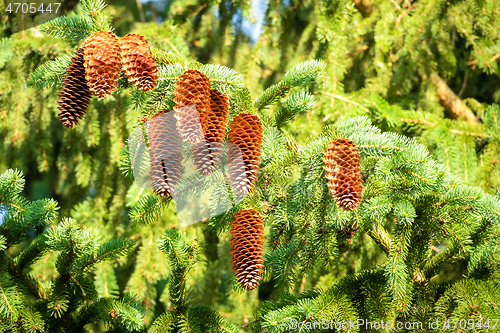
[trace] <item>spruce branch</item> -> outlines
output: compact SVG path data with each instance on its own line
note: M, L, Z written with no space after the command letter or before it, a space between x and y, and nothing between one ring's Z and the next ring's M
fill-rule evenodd
M170 278L169 285L169 297L171 301L175 306L176 310L180 313L185 313L186 308L185 293L186 285L185 287L187 274L197 261L201 248L201 246L195 238L188 239L184 233L175 229L170 229L165 231L165 233L158 242L158 246L160 250L168 255L173 268Z
M373 229L367 231L368 235L373 238L373 240L381 246L384 252L385 252L388 256L390 251L392 243L390 236L386 230L381 226L380 225L376 225Z
M177 312L173 311L167 311L162 314L158 317L155 320L148 330L148 333L169 333L174 331L176 324L176 323L178 319Z
M17 318L21 305L21 298L14 282L10 276L4 272L0 274L0 313L3 317L11 320Z
M457 243L450 243L445 251L440 252L428 259L423 269L424 276L428 279L432 278L436 273L436 271L439 267L442 264L456 253L458 249Z
M22 238L30 228L49 225L56 217L59 208L56 201L52 199L42 199L29 203L26 207L26 211L22 214L20 218L16 220L5 229L4 234L8 241L7 243L9 247L13 244L20 242Z
M167 207L171 200L170 199L166 200L154 194L151 194L144 196L136 203L132 206L129 212L130 218L137 223L141 223L146 224L150 223L159 218L159 217L163 210Z
M21 271L27 268L44 255L48 250L46 246L45 241L46 240L45 235L40 235L32 241L30 245L22 251L19 255L15 257L14 261L15 267Z
M496 104L493 104L489 106L488 107L483 118L484 124L486 128L486 131L492 136L498 140L499 138L500 140L500 105Z
M285 85L291 87L300 86L313 83L323 72L326 66L326 65L322 60L318 60L314 59L303 62L296 65L286 72L284 80Z
M20 194L24 187L25 182L22 171L10 169L0 175L0 205L7 205L25 212L25 207L21 207L17 204Z
M37 333L44 330L45 322L41 313L33 306L27 306L22 309L20 315L20 319L22 322L22 327L25 332L33 333Z
M103 298L84 307L78 312L77 316L79 325L82 329L87 324L92 323L96 323L100 320L104 321L112 327L127 331L136 331L144 328L144 316L145 308L130 295L125 295L122 300L117 300L109 298Z
M436 316L440 321L453 320L453 316L457 314L461 314L471 318L476 322L480 320L489 324L491 322L497 323L498 308L497 305L500 301L500 289L496 281L489 280L463 279L450 284L444 293L440 296L435 305Z
M101 261L106 260L117 258L124 255L129 252L132 251L135 245L135 242L129 239L114 239L112 240L100 245L98 250L95 254L91 254L84 256L80 259L81 265L82 270Z
M159 64L158 67L158 81L170 81L174 83L177 81L179 76L183 74L185 70L184 66L178 63L170 63L166 64Z
M90 15L101 11L107 6L104 0L84 0L79 4L82 6L82 10L85 14Z
M306 112L314 108L315 104L314 95L307 92L299 92L289 96L283 105L275 115L276 126L279 128L281 127L293 119L295 115Z
M11 41L10 39L6 37L2 37L0 40L0 69L2 69L6 63L10 60L13 54L13 49L11 45Z
M324 320L335 322L346 322L355 321L359 316L354 305L353 299L356 292L360 292L353 286L361 282L356 281L357 279L362 280L359 273L354 278L350 276L343 278L326 291L313 298L302 298L298 300L292 305L285 303L277 309L275 308L261 316L260 326L270 332L281 332L289 330L291 318L297 320L301 325L310 322L320 322ZM346 295L345 290L350 291L349 293L354 295ZM303 326L307 331L307 325Z
M234 91L229 97L231 106L228 123L229 123L236 114L240 112L252 113L254 111L254 107L253 102L250 91L247 87L243 87L242 89Z
M34 276L27 272L19 270L13 261L9 261L8 265L9 272L16 280L19 289L37 299L48 299L50 294L50 290L41 284Z
M185 58L179 53L168 52L157 48L155 47L151 47L151 51L153 55L154 60L159 63L162 63L166 65L169 64L178 63L182 65L182 66L186 66L188 64L188 60Z
M63 16L54 19L48 22L42 24L38 27L40 31L44 32L49 36L71 40L78 41L84 39L88 36L99 31L98 27L96 26L94 22L87 17L74 16L68 17Z
M67 54L57 58L55 60L47 62L39 67L34 71L30 73L30 77L27 81L27 86L32 86L38 89L42 89L60 86L66 73L66 70L71 62L71 58L75 55L71 52Z
M187 317L192 327L193 331L208 332L220 332L235 333L239 333L240 331L236 326L228 322L223 316L216 312L206 305L198 304L193 307L189 307L187 313Z
M134 171L132 167L130 152L129 148L127 143L120 151L119 168L120 170L124 176L130 179L134 179Z
M278 248L275 249L268 253L264 253L264 266L268 274L272 274L274 277L275 285L285 289L290 286L295 282L297 273L296 272L296 266L299 261L299 253L300 241L295 238L290 240Z
M204 74L209 78L210 82L212 88L216 89L224 95L231 96L231 94L244 88L244 77L233 69L217 64L205 64L197 69Z
M276 84L268 88L257 97L254 104L258 111L260 111L266 107L271 105L282 97L284 97L286 92L290 89L294 87L311 83L321 75L326 65L321 60L310 60L294 66L286 73L284 79Z
M106 16L101 11L107 6L104 0L81 0L80 3L82 10L87 17L94 21L99 31L110 31L111 27Z

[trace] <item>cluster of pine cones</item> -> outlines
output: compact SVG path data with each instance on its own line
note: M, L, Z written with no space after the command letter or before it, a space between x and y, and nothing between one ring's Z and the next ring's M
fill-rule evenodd
M194 164L200 174L207 175L214 171L221 159L226 131L229 105L227 97L211 86L208 78L198 70L188 70L179 77L176 87L174 100L175 104L174 111L160 111L149 120L149 137L152 186L158 195L164 197L171 196L182 175L182 141L192 144L192 155ZM258 116L247 113L239 113L229 124L228 140L230 141L228 152L230 181L234 190L241 195L248 193L254 186L259 167L262 139L262 126ZM240 285L247 290L255 289L262 278L264 238L264 225L259 213L253 209L246 209L236 213L231 224L231 249L233 268Z
M201 175L208 175L216 169L222 155L224 139L226 132L229 104L226 96L210 86L209 80L204 74L197 70L188 70L179 77L176 87L174 100L175 104L175 111L161 111L151 118L149 130L151 173L154 191L162 197L170 197L181 176L182 162L182 141L192 144L192 155L194 164ZM228 157L229 161L229 173L233 188L239 195L245 195L253 188L259 169L262 139L262 126L258 116L247 113L241 113L234 117L230 124ZM169 112L173 112L173 116L158 117Z
M112 32L101 31L87 38L83 47L76 50L76 54L71 59L71 63L67 70L59 96L59 119L65 127L74 127L84 115L89 105L91 96L94 95L100 98L108 97L116 89L121 69L130 83L140 90L151 91L156 85L158 70L147 42L142 36L135 34L129 34L119 40Z
M222 154L229 108L227 97L210 86L209 79L198 70L187 70L178 80L175 93L175 111L161 111L149 120L149 138L152 182L155 192L162 197L170 197L182 174L182 141L192 144L193 161L200 174L208 175L216 169ZM87 38L84 47L78 49L67 70L59 102L59 118L65 127L73 127L85 114L92 95L102 98L109 96L116 89L121 69L130 82L139 90L151 91L156 85L158 71L147 42L141 35L130 34L118 40L111 32L102 31ZM253 188L259 169L262 138L262 126L258 117L248 113L240 113L230 122L227 135L230 144L228 152L230 177L234 190L244 196ZM245 209L236 213L231 224L231 250L233 269L240 285L247 290L255 289L262 278L264 238L264 225L259 213L253 209ZM361 179L359 154L356 146L349 139L337 139L327 144L323 159L330 192L337 205L343 209L351 211L359 207L363 188ZM159 116L174 112L173 117Z

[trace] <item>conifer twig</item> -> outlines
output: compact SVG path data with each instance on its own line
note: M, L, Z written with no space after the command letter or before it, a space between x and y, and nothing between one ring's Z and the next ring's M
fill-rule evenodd
M19 270L18 266L16 264L12 259L5 255L4 257L7 262L7 267L10 274L15 277L18 283L22 283L26 286L28 291L35 297L39 299L46 299L48 296L46 292L38 282L37 280L33 279L33 277L29 274Z
M484 133L471 132L454 129L449 129L449 132L458 135L463 135L477 137L490 138L491 136L490 134ZM423 119L422 119L400 118L399 120L406 123L419 124L425 125L430 127L434 127L438 125L437 123L431 122L427 120Z
M392 243L390 236L385 229L381 226L376 226L373 230L369 231L367 231L368 235L377 243L381 246L384 252L388 255L389 255Z
M344 101L353 105L359 108L368 113L371 113L370 110L360 104L345 97L335 94L324 91L319 92L321 93L334 98L337 99Z
M246 328L255 323L259 321L260 321L259 317L258 319L256 319L245 324L240 327L242 328Z

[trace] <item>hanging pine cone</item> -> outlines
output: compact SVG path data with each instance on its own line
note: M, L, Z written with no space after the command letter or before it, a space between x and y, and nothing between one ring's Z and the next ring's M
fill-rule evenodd
M213 172L216 168L222 154L225 132L229 107L227 97L215 89L210 89L210 96L211 102L210 104L211 112L207 114L207 125L204 132L205 140L197 144L193 148L193 160L198 172L204 175L207 175Z
M328 181L328 186L333 198L338 206L345 210L351 211L357 208L361 202L363 188L362 184L359 153L355 144L347 139L336 139L329 143L324 153L324 167Z
M87 38L85 42L84 64L86 73L86 79L91 92L101 98L108 97L116 88L118 82L121 62L120 61L120 49L118 41L115 35L110 32L101 31Z
M247 113L241 113L234 118L230 124L230 130L228 134L229 141L234 144L230 145L228 150L229 166L229 172L231 181L236 192L242 195L246 194L253 188L259 169L262 139L262 126L258 116Z
M128 34L128 35L120 39L121 60L122 68L129 82L133 84L138 90L151 91L156 85L158 69L148 44L144 37L137 34Z
M210 85L209 80L204 74L197 70L188 70L180 76L176 85L175 95L174 99L176 112L175 116L177 120L177 127L183 140L189 143L193 144L202 142L207 126L207 115L211 114L210 103Z
M259 286L259 282L262 278L261 274L263 270L264 227L263 222L258 212L254 209L246 209L240 211L234 215L234 219L231 223L231 231L232 237L230 241L231 246L231 250L233 269L240 285L247 290L251 290Z
M193 145L192 150L193 162L198 172L203 175L208 175L212 173L217 167L217 165L220 161L220 155L221 157L223 147L221 143L213 142L215 143L210 143L203 140L200 142Z
M63 87L58 95L60 98L58 108L60 112L58 115L60 120L65 127L72 127L78 123L80 119L84 116L90 103L91 94L85 78L84 57L84 49L81 48L76 51L76 55L71 58L71 63L67 70L63 83Z
M179 179L182 175L182 140L177 131L176 126L176 119L167 112L160 112L148 121L149 127L149 132L148 136L150 147L151 175L152 184L153 188L158 195L162 197L171 197L174 188L178 183Z
M210 142L223 142L225 134L229 109L229 105L228 100L226 96L215 89L210 89L210 94L211 102L210 106L212 111L211 118L208 124L208 131L206 134L207 140Z

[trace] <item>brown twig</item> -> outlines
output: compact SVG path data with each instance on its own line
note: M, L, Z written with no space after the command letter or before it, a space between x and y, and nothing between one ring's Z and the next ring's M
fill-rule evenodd
M451 89L446 83L438 74L435 73L431 75L431 79L436 88L442 105L451 113L454 118L464 117L471 123L478 123L478 122L474 114L463 102Z
M468 72L466 69L465 73L464 80L461 88L457 96L460 98L463 93L467 84L468 76Z
M245 324L240 327L242 328L246 328L250 326L250 325L259 321L261 319L258 319L254 320Z
M136 4L138 9L140 18L140 22L144 23L145 21L145 17L143 9L141 0L136 0Z
M393 0L390 0L391 3L399 10L401 10L401 8L399 4Z
M352 0L354 3L357 10L361 13L364 18L369 17L373 11L373 1L367 0Z

